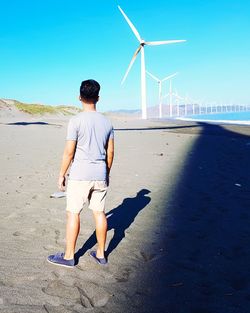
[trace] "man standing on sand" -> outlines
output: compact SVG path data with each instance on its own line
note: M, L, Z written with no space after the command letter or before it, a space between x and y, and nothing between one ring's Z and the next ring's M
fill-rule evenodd
M99 99L100 84L94 80L87 80L82 82L80 89L80 98L83 108L82 112L70 119L68 126L67 139L64 151L58 183L59 190L63 190L65 185L65 176L72 161L67 188L67 205L66 210L67 214L66 233L66 248L64 253L59 252L58 254L48 256L47 260L53 264L69 267L73 267L75 264L74 256L76 243L80 228L80 213L85 203L89 200L89 207L93 212L96 225L96 234L98 246L97 251L91 251L90 254L98 264L105 265L107 261L104 254L107 230L107 220L104 212L105 206L105 202L109 180L109 175L113 160L114 152L114 133L112 125L106 117L96 111L96 104Z

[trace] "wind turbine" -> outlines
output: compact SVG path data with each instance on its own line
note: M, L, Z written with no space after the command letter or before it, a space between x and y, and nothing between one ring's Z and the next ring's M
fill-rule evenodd
M177 116L181 115L180 114L180 101L185 100L185 98L181 97L178 93L176 88L175 91L174 95L176 99L177 111Z
M172 89L172 77L169 82L169 94L168 92L169 98L169 107L170 117L172 117L173 113L173 94L174 96Z
M147 42L143 39L141 37L139 33L135 27L127 16L121 8L119 5L118 8L125 19L129 25L135 36L138 40L139 42L139 46L136 50L134 54L126 72L123 78L122 83L123 84L139 52L141 52L141 97L142 115L143 120L147 118L146 95L146 76L145 61L144 46L148 45L152 46L170 44L182 42L184 42L187 40L177 40L159 41L155 41Z
M162 84L163 82L172 78L178 74L179 73L175 73L166 77L161 80L152 74L148 71L146 71L149 76L155 80L156 80L159 86L159 118L162 118Z

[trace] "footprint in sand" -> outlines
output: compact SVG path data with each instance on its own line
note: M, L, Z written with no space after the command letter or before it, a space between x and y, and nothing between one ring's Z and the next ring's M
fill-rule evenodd
M73 311L75 310L72 311L71 309L67 309L65 306L61 305L57 306L46 304L44 306L45 312L50 313L67 313L80 312L78 311L82 312L79 310L77 310ZM82 310L82 307L81 308Z
M115 276L116 281L121 282L127 282L131 273L131 269L127 268L124 269Z
M6 219L14 218L18 217L18 214L14 212L9 215L4 218Z
M13 233L13 236L19 236L24 235L19 231L17 231Z
M36 230L36 228L31 228L25 231L26 232L15 231L13 234L13 236L18 236L16 237L24 235L28 235L35 232Z
M150 253L148 253L144 251L140 251L141 256L142 256L144 261L147 262L148 262L155 258L156 254Z
M55 246L51 245L47 245L43 246L43 249L46 251L53 251L57 249Z
M50 295L73 300L77 300L80 299L80 295L79 291L77 287L68 286L64 284L60 281L51 281L46 288L42 288L42 291L47 294Z
M55 241L57 244L60 237L60 231L59 230L55 230Z
M109 293L103 288L98 285L100 284L96 284L92 282L88 282L88 283L81 281L77 281L76 280L75 285L78 289L81 295L81 302L83 306L84 307L88 308L93 307L102 307L106 305L112 295Z
M41 235L44 236L48 234L50 232L46 229L43 229Z

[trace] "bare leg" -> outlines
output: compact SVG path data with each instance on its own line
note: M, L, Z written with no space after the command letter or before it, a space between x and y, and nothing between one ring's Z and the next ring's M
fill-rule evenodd
M74 257L76 241L79 233L80 227L80 214L67 211L67 215L66 232L66 247L64 259L73 259Z
M96 225L96 234L98 245L96 256L99 258L104 258L105 245L106 241L107 231L107 221L106 216L104 212L93 211L94 216Z

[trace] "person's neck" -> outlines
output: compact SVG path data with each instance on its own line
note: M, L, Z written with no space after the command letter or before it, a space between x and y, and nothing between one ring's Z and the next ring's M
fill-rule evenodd
M82 105L84 112L92 112L96 111L96 104L92 103L82 103Z

